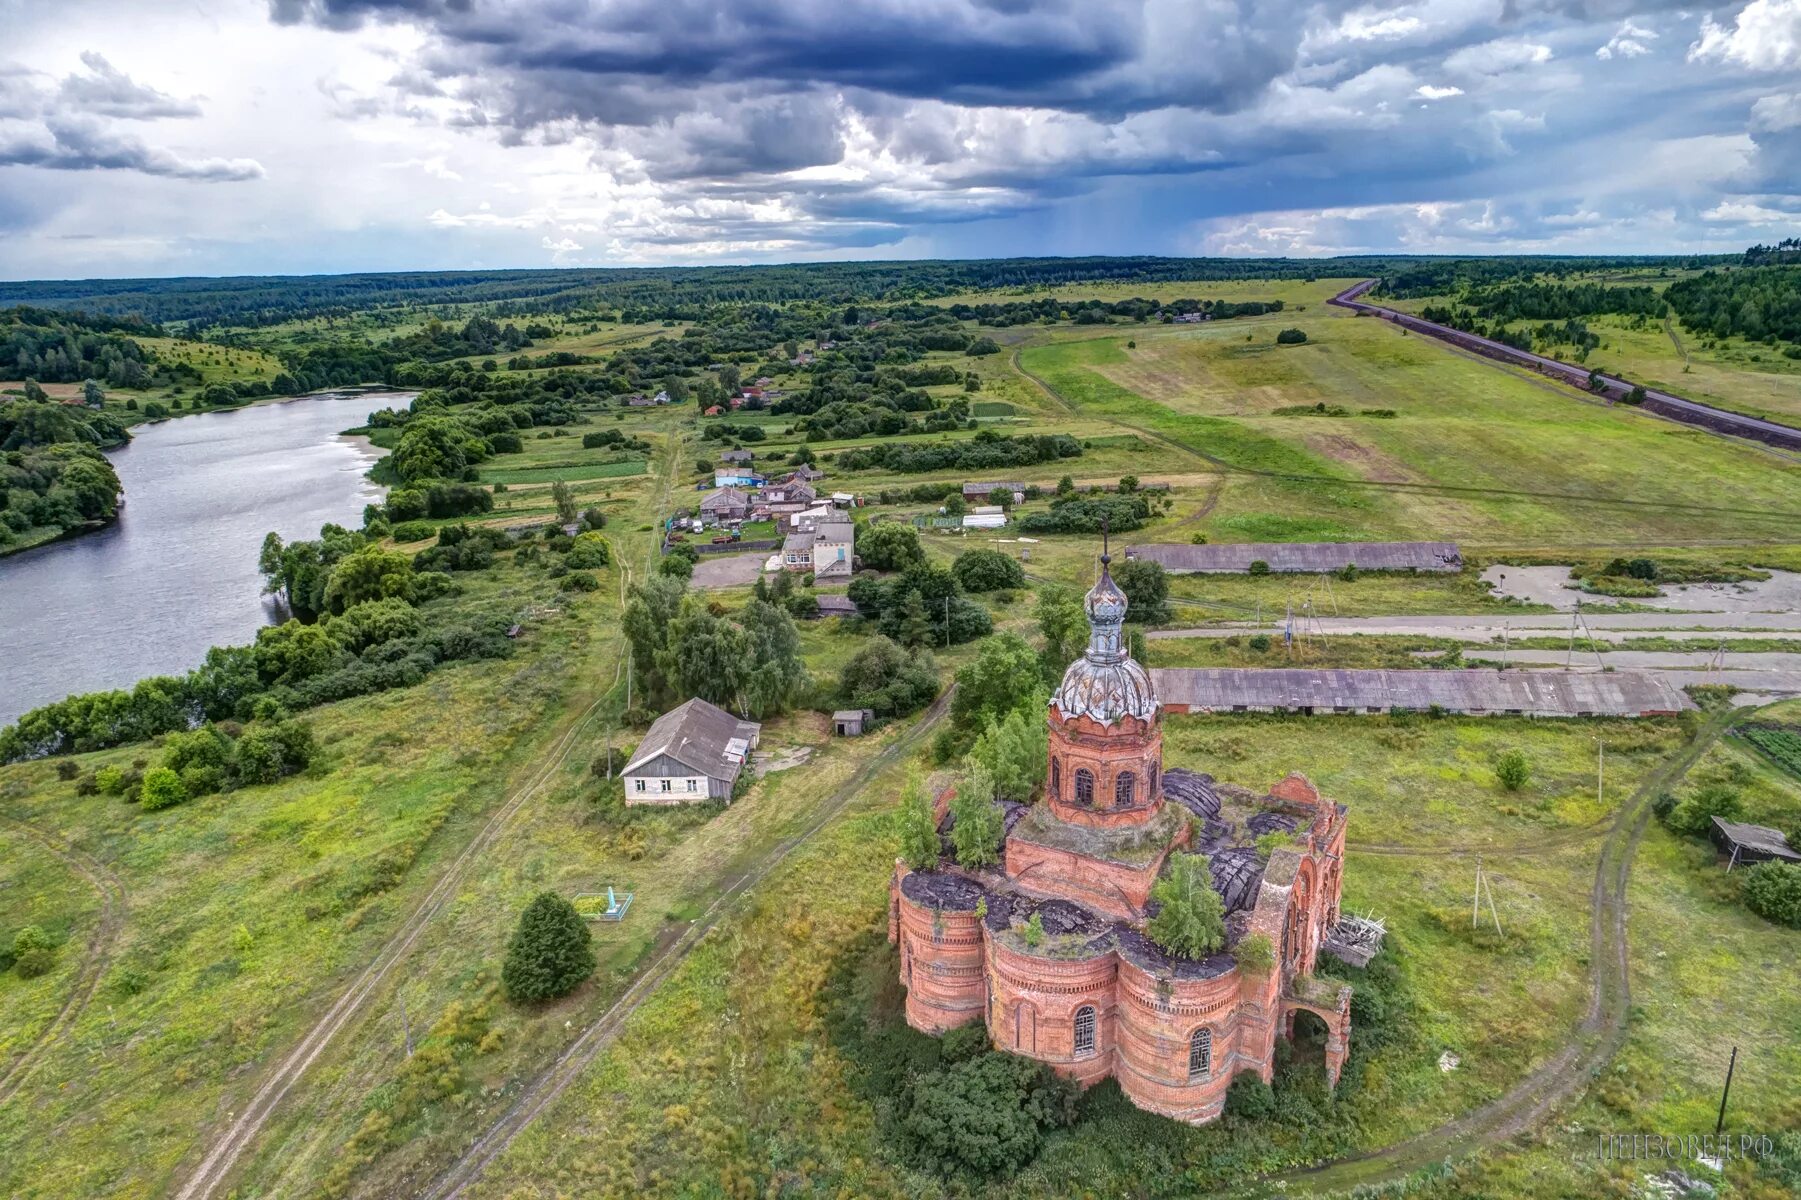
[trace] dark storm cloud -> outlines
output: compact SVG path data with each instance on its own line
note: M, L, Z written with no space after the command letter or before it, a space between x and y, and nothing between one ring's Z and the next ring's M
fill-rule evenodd
M166 177L206 181L241 181L260 178L266 173L254 160L210 158L188 159L162 148L149 146L135 138L108 130L95 121L72 118L51 118L42 128L13 133L0 133L0 166L29 166L60 170L121 170Z
M371 19L407 20L424 26L439 36L438 71L477 74L511 93L491 118L530 124L566 116L615 122L633 119L632 108L647 114L677 110L693 101L679 89L731 85L763 89L856 88L897 96L978 105L1026 105L1074 111L1131 112L1175 104L1220 108L1240 102L1292 65L1309 4L1239 0L1053 0L1032 4L970 0L576 0L537 6L518 0L481 0L462 5L423 0L271 0L276 21L346 27ZM656 83L655 97L616 97L613 89Z

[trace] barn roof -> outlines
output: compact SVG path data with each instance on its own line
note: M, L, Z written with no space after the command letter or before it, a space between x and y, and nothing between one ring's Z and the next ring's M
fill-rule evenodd
M1347 670L1230 668L1164 668L1150 672L1163 705L1229 711L1238 707L1284 709L1429 709L1436 706L1450 712L1576 716L1631 716L1682 711L1695 706L1680 689L1659 674L1629 671L1581 672L1470 669L1446 670Z
M1457 571L1463 567L1459 547L1453 542L1323 542L1319 543L1259 543L1188 545L1184 544L1150 544L1128 547L1126 557L1156 562L1173 572L1246 572L1253 561L1264 561L1273 572L1329 572L1353 565L1361 570L1394 570Z

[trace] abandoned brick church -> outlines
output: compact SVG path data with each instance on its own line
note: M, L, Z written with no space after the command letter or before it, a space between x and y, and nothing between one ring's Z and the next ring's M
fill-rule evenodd
M996 867L968 871L944 859L935 870L913 871L898 863L891 887L889 936L898 946L908 1023L931 1034L983 1019L994 1046L1043 1061L1086 1086L1112 1076L1137 1106L1197 1125L1220 1116L1231 1079L1247 1070L1269 1080L1278 1036L1292 1037L1298 1012L1322 1020L1326 1072L1335 1085L1350 1044L1350 988L1312 978L1322 941L1338 921L1347 812L1294 773L1262 795L1187 770L1163 770L1161 716L1151 677L1125 650L1122 639L1127 599L1111 578L1103 552L1101 575L1085 602L1092 633L1085 655L1070 666L1049 704L1049 761L1041 803L1008 806L1003 861ZM1145 935L1153 886L1171 852L1207 853L1226 914L1226 946L1198 961L1168 955ZM1232 949L1257 933L1267 938L1274 963L1266 970L1242 969ZM1270 832L1290 835L1265 861L1254 843ZM1045 934L1026 931L1034 912Z

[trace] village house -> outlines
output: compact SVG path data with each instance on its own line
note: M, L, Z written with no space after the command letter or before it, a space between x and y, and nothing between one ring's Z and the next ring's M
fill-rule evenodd
M848 577L852 572L854 557L854 527L847 522L821 522L811 529L790 533L784 540L781 557L783 569L799 573L811 572L818 578Z
M791 481L766 485L763 499L772 504L800 503L804 506L812 504L817 498L817 491L804 482Z
M801 464L788 478L810 484L825 477L826 473L810 464Z
M706 700L694 698L656 719L622 773L625 802L629 805L683 803L708 799L730 799L739 775L759 741L760 724L741 720Z
M709 527L728 522L742 522L749 514L751 503L750 495L736 487L727 486L709 494L701 500L699 507L700 517L704 525Z
M908 1024L932 1035L979 1020L997 1049L1037 1059L1085 1087L1111 1077L1140 1108L1196 1125L1220 1117L1231 1081L1244 1071L1271 1080L1279 1038L1293 1040L1300 1020L1316 1032L1328 1081L1335 1086L1349 1050L1351 988L1312 975L1317 955L1338 926L1348 812L1294 773L1262 793L1162 763L1161 709L1152 675L1126 652L1122 627L1128 600L1109 575L1104 551L1100 579L1084 600L1092 631L1086 653L1069 667L1047 707L1048 760L1042 794L1031 805L1007 805L1001 862L973 870L943 860L921 871L898 861L890 887L889 938L897 946ZM1223 946L1196 959L1171 953L1149 938L1152 888L1176 852L1205 852L1225 916ZM1278 832L1286 843L1261 853L1256 840ZM946 797L937 803L942 832Z
M766 481L764 477L748 467L736 466L715 468L713 485L717 488L738 487L755 489L763 486Z
M751 451L740 449L731 449L723 452L720 456L721 461L732 464L747 464L753 461L753 455Z

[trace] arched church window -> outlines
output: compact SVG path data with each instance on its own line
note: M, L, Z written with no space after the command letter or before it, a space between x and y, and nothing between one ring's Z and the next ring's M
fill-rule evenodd
M1211 1030L1207 1028L1198 1028L1191 1033L1189 1059L1189 1077L1191 1081L1205 1078L1209 1075L1211 1066Z
M1088 770L1084 768L1076 770L1075 779L1075 798L1078 803L1090 807L1094 801L1094 775Z
M1061 778L1060 761L1053 757L1050 764L1050 795L1053 800L1061 800Z
M1074 1022L1074 1050L1076 1054L1092 1053L1095 1048L1095 1034L1096 1012L1093 1006L1084 1006L1076 1011Z
M1135 796L1135 776L1130 772L1123 772L1116 778L1115 793L1115 803L1117 808L1128 808L1133 805Z

